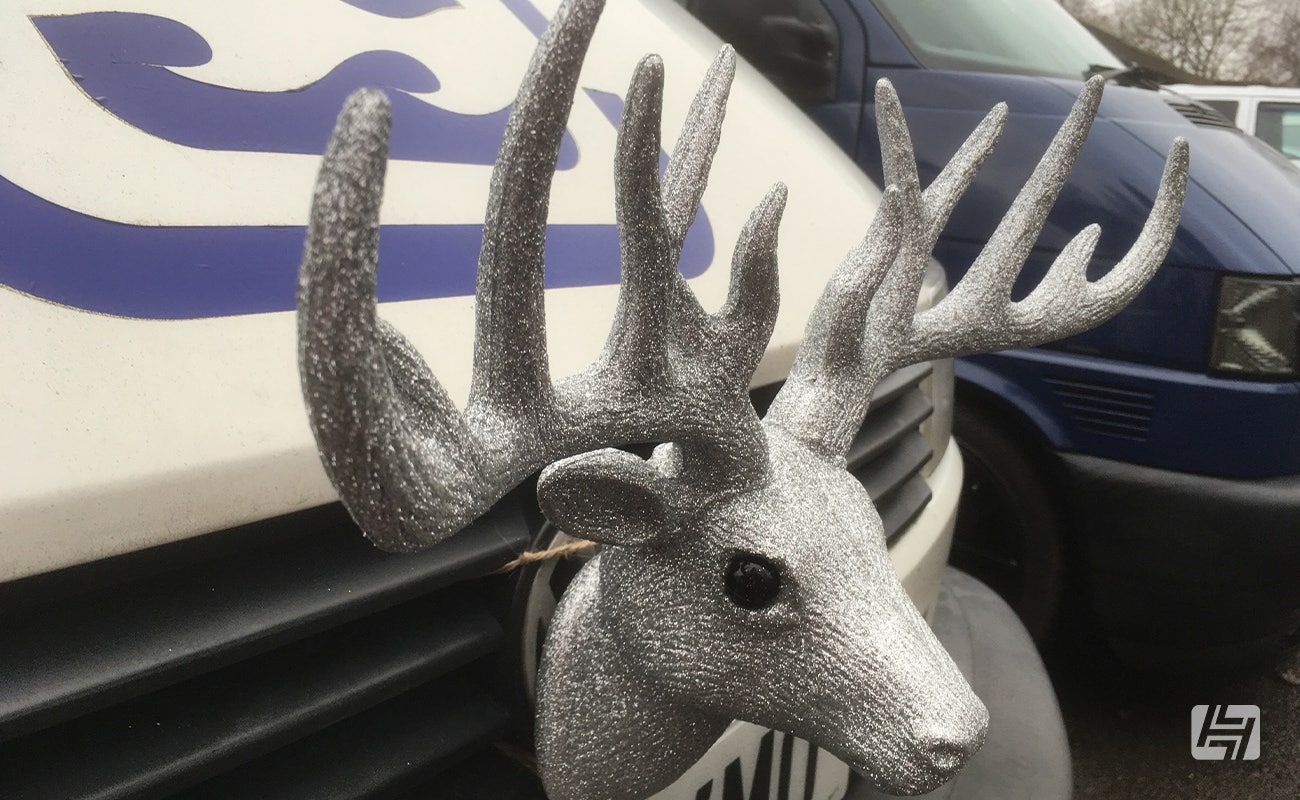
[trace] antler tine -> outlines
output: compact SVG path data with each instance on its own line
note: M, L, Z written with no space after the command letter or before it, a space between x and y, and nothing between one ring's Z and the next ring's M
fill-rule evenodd
M412 550L433 542L445 509L465 513L463 486L477 465L467 449L469 434L446 393L402 337L377 318L375 300L379 218L387 156L390 115L387 99L378 91L362 90L353 94L345 104L328 147L316 187L298 287L300 377L312 427L323 454L324 467L358 523L379 546L391 550ZM447 480L437 486L411 478L432 461L439 463ZM417 434L435 434L440 446L428 449ZM387 496L375 486L388 487Z
M829 280L812 313L787 381L774 399L763 421L781 428L832 460L842 458L869 402L867 364L863 358L868 313L873 299L891 265L896 261L905 238L904 206L914 206L915 187L910 202L906 191L891 185L886 191L866 236L851 250Z
M663 75L662 59L652 54L639 61L631 81L618 136L615 162L617 210L621 257L621 281L619 303L605 352L619 361L619 369L636 371L639 382L649 383L662 378L666 369L667 300L677 262L672 256L668 230L661 203L658 176Z
M1008 106L1004 101L994 106L923 193L923 199L930 218L925 240L932 249L958 201L973 182L979 171L999 141L1008 116Z
M576 81L604 0L567 0L542 38L512 112L492 180L479 274L475 370L470 409L462 416L414 349L376 316L375 285L379 224L390 120L386 98L380 92L360 91L346 103L325 156L314 199L299 285L300 369L310 419L327 472L352 516L379 547L394 551L418 550L436 543L468 524L525 476L545 463L546 447L536 431L555 410L545 349L542 264L549 188ZM529 433L517 438L503 429L503 421Z
M579 0L563 4L539 41L509 118L492 177L478 272L474 369L469 409L510 407L515 410L544 409L554 405L545 337L544 282L544 248L550 187L582 63L605 0Z
M884 359L904 337L917 301L933 241L929 237L930 230L940 230L922 194L909 133L898 97L889 81L881 79L876 86L877 118L885 180L888 188L866 237L846 258L826 288L810 321L790 378L769 409L768 420L790 432L831 460L842 459L867 409L872 389L889 368ZM941 189L932 194L942 216L953 202L947 194L960 191L972 162L982 161L993 144L983 140L968 141L959 153L958 167L950 170ZM997 136L997 117L978 128L976 134Z
M898 96L890 81L882 78L877 82L875 94L877 113L877 126L881 149L884 185L904 187L919 186L919 179L909 132Z
M735 71L736 57L734 48L724 44L710 66L692 103L667 168L663 188L663 203L668 227L676 252L680 252L688 230L698 210L713 158L720 142L721 128Z
M935 179L922 193L926 224L920 240L921 248L928 251L932 249L957 202L969 187L1000 139L1008 114L1007 103L997 103L968 137ZM886 186L920 185L909 131L899 98L891 83L882 78L876 85L876 106Z
M726 88L734 72L734 55L725 47L712 64L693 103L688 129L680 135L678 149L670 159L662 197L657 176L664 67L659 56L647 56L637 66L629 90L619 135L616 162L616 183L622 259L620 302L605 352L624 370L635 370L641 383L665 377L670 337L700 338L708 324L707 316L676 269L686 231L699 203L718 141L727 98ZM776 316L776 235L785 199L785 186L776 185L753 211L739 237L733 257L731 280L726 304L712 319L726 331L721 340L729 349L738 383L747 382L764 350ZM675 334L667 329L675 321Z
M1041 282L1024 300L1010 305L1010 331L1019 336L1015 344L998 346L1028 346L1076 334L1104 322L1138 294L1161 264L1176 231L1187 179L1189 154L1187 142L1180 137L1171 146L1153 208L1138 238L1125 256L1103 276L1093 283L1087 280L1086 269L1100 236L1100 227L1094 224L1084 229L1062 250Z
M731 278L726 303L713 317L724 332L720 340L728 344L735 374L747 384L762 358L775 324L779 303L777 248L778 231L787 198L787 186L777 183L752 212L741 233L733 255Z
M604 350L592 367L556 387L566 420L621 419L623 434L643 441L672 441L687 458L679 459L679 467L693 474L702 471L716 481L740 480L766 470L765 442L747 394L748 383L773 327L776 313L776 236L785 198L784 186L773 188L753 212L737 242L727 304L716 314L706 314L678 270L677 262L686 233L699 204L719 138L735 57L726 47L709 68L669 165L662 190L657 176L663 71L658 57L643 58L634 74L620 129L616 170L623 277L618 310Z

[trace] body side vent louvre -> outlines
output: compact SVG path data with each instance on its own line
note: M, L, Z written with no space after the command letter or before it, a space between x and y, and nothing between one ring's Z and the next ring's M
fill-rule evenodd
M1071 379L1049 377L1044 379L1080 429L1092 433L1137 441L1145 441L1149 434L1155 403L1154 393L1136 387L1099 384Z
M1215 128L1236 129L1235 123L1211 107L1192 101L1178 101L1166 98L1166 104L1197 126Z

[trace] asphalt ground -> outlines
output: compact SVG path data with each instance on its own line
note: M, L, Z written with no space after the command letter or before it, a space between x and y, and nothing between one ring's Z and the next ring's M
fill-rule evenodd
M1073 757L1076 800L1164 800L1297 800L1300 796L1300 649L1245 676L1225 681L1198 679L1174 680L1133 673L1124 669L1102 644L1078 641L1055 645L1045 655L1066 722ZM1247 704L1261 707L1259 759L1251 761L1199 761L1191 758L1191 707L1201 704Z

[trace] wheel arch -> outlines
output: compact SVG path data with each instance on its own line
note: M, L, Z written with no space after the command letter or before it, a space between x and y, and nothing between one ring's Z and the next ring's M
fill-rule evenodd
M958 370L955 386L954 434L959 440L963 420L972 420L989 430L1028 465L1045 498L1053 525L1049 540L1057 539L1055 565L1050 571L1058 587L1044 620L1038 625L1031 625L1032 619L1022 617L1028 626L1034 627L1035 639L1050 638L1051 632L1061 626L1063 617L1073 617L1073 610L1085 591L1081 569L1081 545L1073 524L1066 472L1062 462L1056 456L1050 437L1034 422L1034 415L1027 413L1006 396L966 377ZM959 508L958 517L960 527L961 513Z

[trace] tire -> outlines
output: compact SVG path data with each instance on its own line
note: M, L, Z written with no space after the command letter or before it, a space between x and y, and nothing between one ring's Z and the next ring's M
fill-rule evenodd
M1049 482L1042 465L983 414L960 402L954 412L954 435L963 456L965 471L951 557L951 564L988 584L1014 609L1035 641L1041 643L1048 637L1061 605L1064 582L1065 533Z

